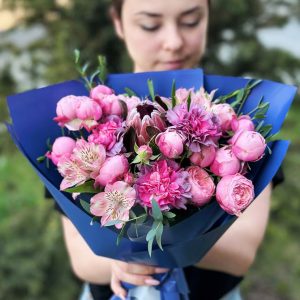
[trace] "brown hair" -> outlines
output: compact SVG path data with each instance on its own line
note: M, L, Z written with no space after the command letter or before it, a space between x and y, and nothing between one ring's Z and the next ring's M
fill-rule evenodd
M111 9L116 13L118 17L121 17L122 8L124 0L111 0ZM211 0L208 0L208 6L210 9L211 1Z

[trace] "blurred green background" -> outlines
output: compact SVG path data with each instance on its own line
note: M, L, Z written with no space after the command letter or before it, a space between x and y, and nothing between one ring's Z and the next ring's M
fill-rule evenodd
M80 288L80 282L72 275L63 243L59 215L54 211L52 201L43 199L43 188L34 172L12 143L2 122L9 119L6 107L5 97L10 94L77 77L73 64L72 50L76 48L81 50L85 60L95 58L98 53L106 54L111 72L129 72L131 67L122 44L116 39L107 14L108 1L100 0L0 0L0 179L0 300L33 300L76 299ZM217 1L213 2L208 50L203 66L207 72L228 75L244 75L275 80L299 86L300 80L300 4L298 0L269 1L263 0L242 1L238 0ZM300 100L298 94L279 137L293 141L283 166L287 180L273 192L271 215L264 243L259 250L257 259L242 285L243 293L246 299L300 299L300 246L299 242L300 226L300 187L299 183L300 157Z

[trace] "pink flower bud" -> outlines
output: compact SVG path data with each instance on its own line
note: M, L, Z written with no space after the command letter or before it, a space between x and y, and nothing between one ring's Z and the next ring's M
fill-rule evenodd
M216 153L216 156L213 162L210 166L210 170L215 174L222 177L228 175L232 175L238 173L241 167L241 164L239 160L233 153L230 147L224 147L219 149L218 149Z
M164 155L168 158L172 159L177 157L182 154L183 150L183 142L181 137L177 132L173 131L167 131L157 135L155 141L161 152Z
M249 131L241 130L237 132L236 132L232 138L231 140L232 150L233 152L240 160L245 161L256 161L260 159L263 155L266 147L266 143L264 138L263 137L260 133L253 131Z
M135 180L134 174L130 172L126 172L128 173L125 173L124 177L124 181L128 184L130 185L134 184Z
M139 147L137 151L138 156L139 156L142 161L148 161L153 154L152 148L147 145L143 145Z
M196 152L191 155L190 159L193 164L202 167L200 168L204 168L210 166L214 160L216 155L216 148L212 145L209 146L201 145L201 150L200 152Z
M216 198L219 204L227 213L232 214L239 216L244 209L251 203L254 198L254 187L251 181L245 177L239 174L234 174L236 175L231 175L223 177L218 184L216 190Z
M191 202L196 205L198 206L202 206L210 201L210 200L213 195L215 190L215 186L213 181L211 177L206 171L201 168L197 166L192 166L187 169L187 170L189 174L189 183L191 184L191 188L190 193L191 191L192 197Z
M60 160L60 159L69 157L72 153L73 149L75 148L76 142L72 138L68 137L58 137L54 142L53 144L51 153L47 153L46 156L52 160L53 164L57 165Z
M106 159L99 171L99 175L96 177L95 181L96 185L106 186L109 183L113 183L120 179L128 172L129 168L129 164L127 158L123 155L115 155L117 156L110 157Z
M234 117L231 122L231 127L234 132L241 130L254 131L255 127L252 121L250 116L248 115L243 115L239 117Z
M214 104L212 107L212 112L218 117L222 131L232 130L231 129L231 122L234 117L236 117L236 114L232 107L228 104L227 103L223 103L221 104Z

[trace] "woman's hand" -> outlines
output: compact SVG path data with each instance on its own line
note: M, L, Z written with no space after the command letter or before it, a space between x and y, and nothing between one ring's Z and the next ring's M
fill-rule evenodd
M152 266L148 266L139 264L127 263L116 260L112 262L111 269L112 274L111 275L111 288L115 295L119 296L121 299L125 299L126 295L126 291L121 285L121 281L126 282L133 285L140 286L145 285L152 286L157 286L160 282L152 277L151 275L160 273L164 273L168 271L168 269L161 268L157 268Z

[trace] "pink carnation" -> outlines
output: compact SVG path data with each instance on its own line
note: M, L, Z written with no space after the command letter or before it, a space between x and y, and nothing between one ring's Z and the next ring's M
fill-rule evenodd
M138 198L141 204L146 206L151 207L151 200L154 198L158 203L161 210L168 210L174 208L186 208L185 204L191 196L190 189L191 187L188 180L188 173L182 169L178 170L178 165L164 160L160 160L150 167L143 167L135 186L138 194Z

